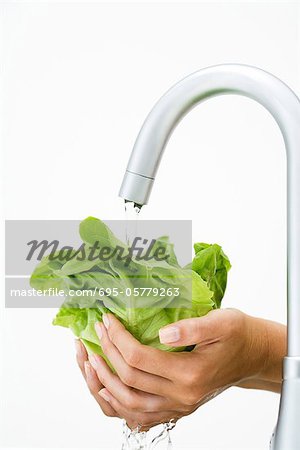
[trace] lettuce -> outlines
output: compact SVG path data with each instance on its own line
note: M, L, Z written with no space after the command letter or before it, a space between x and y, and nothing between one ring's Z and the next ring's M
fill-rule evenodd
M199 243L194 245L195 256L191 264L181 268L176 257L173 246L166 235L157 239L149 255L153 256L158 247L164 249L169 258L159 261L155 258L141 259L133 258L128 265L116 255L106 259L92 259L87 257L87 250L99 243L100 248L106 247L112 251L117 248L123 249L123 256L129 254L129 248L120 241L101 220L90 217L81 222L79 230L82 241L81 252L73 250L56 252L43 258L31 275L30 283L33 288L44 290L51 288L63 289L65 295L65 299L52 324L69 328L85 345L88 351L103 355L99 341L94 329L95 322L102 321L102 313L112 312L141 343L169 351L178 351L184 349L167 347L159 342L158 331L161 327L184 318L199 317L220 306L226 288L228 271L231 267L228 259L219 245ZM148 288L148 295L129 295L125 293L134 292L134 288ZM157 295L156 292L162 288L171 295ZM106 295L100 294L99 288L106 291ZM114 287L118 295L110 294ZM69 295L74 291L78 292L76 296ZM180 294L175 296L176 288ZM87 290L90 295L83 295Z

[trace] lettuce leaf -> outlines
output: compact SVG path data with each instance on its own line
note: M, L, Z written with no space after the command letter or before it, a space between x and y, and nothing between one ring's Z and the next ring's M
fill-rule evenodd
M151 250L152 256L158 247L164 248L169 256L167 260L140 260L133 258L127 267L116 255L104 260L87 258L85 252L98 242L101 247L107 247L113 251L116 247L123 249L124 255L128 254L129 248L119 240L101 220L90 217L81 222L79 232L83 242L80 259L78 252L73 251L68 255L55 254L56 260L47 255L37 266L31 276L30 283L33 288L38 289L58 288L64 290L65 300L52 323L71 329L75 336L81 339L88 351L103 355L99 341L94 329L95 322L102 321L102 313L112 312L141 343L169 351L179 351L183 348L171 348L159 343L158 332L161 327L185 318L203 316L213 309L219 308L226 289L228 271L231 267L228 259L219 245L199 243L194 245L195 256L191 264L182 268L178 262L174 251L174 247L167 236L159 237ZM129 289L133 292L134 288L149 288L149 295L128 296L125 289ZM118 295L100 295L98 291L99 287L106 289L117 289ZM169 289L172 295L161 296L153 293L160 288ZM71 290L90 291L91 295L70 295ZM174 288L179 288L180 297L175 297Z

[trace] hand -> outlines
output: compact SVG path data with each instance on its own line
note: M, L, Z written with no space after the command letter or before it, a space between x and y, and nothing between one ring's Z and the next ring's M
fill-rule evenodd
M141 413L141 408L134 410L132 402L137 401L134 397L134 390L125 385L111 370L104 360L98 355L89 355L95 369L92 366L88 358L87 352L80 340L76 340L76 353L77 361L90 392L101 408L105 415L112 417L117 417L125 419L127 424L132 430L139 426L141 431L145 431L154 426L164 422L168 422L171 418L175 417L175 413L167 411L157 412L151 413L151 406L149 412ZM128 404L125 399L124 405L119 404L116 399L111 399L111 395L100 381L102 379L107 379L106 385L111 386L111 391L115 393L113 385L126 397L128 398ZM135 391L138 393L138 401L148 400L155 397L142 392ZM117 406L117 411L112 407L112 403Z
M99 394L111 407L115 415L124 417L131 429L142 423L144 430L158 423L165 422L172 418L177 419L192 412L204 403L232 385L249 386L253 382L254 387L268 382L278 385L277 380L281 373L281 359L284 354L285 326L248 316L236 310L214 310L205 317L182 320L159 331L161 341L171 346L183 346L197 344L192 352L170 353L142 345L133 337L113 315L108 314L103 317L105 325L98 323L96 329L104 352L116 370L116 374L112 373L102 358L94 354L89 358L98 376L98 384L104 385ZM277 350L270 352L270 341L275 331L280 343Z

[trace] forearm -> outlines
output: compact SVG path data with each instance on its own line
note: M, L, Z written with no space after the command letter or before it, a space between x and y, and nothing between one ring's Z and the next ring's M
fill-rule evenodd
M249 316L249 322L252 333L252 357L255 365L257 363L257 370L254 376L241 381L238 385L240 387L246 388L267 390L279 393L281 389L282 375L282 369L283 359L287 352L287 331L286 326L275 322Z

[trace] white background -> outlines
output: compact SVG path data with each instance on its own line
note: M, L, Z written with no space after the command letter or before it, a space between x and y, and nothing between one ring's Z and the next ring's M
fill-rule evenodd
M124 218L123 204L117 193L134 140L147 113L157 99L174 83L187 74L205 66L225 62L238 62L259 66L278 75L300 95L299 34L299 9L296 3L249 3L243 2L199 3L45 3L1 2L4 35L3 56L3 140L5 151L5 217L11 219L81 219L89 215L105 218ZM285 322L285 180L286 167L283 141L276 123L262 107L247 99L229 96L213 99L192 111L177 128L167 148L149 205L142 210L142 218L193 219L193 240L222 243L233 264L224 306L238 307L247 313ZM55 310L2 310L2 418L1 443L3 447L67 447L119 449L122 425L116 420L104 417L87 390L75 363L73 339L69 332L50 325ZM277 417L278 395L269 393L231 389L190 416L180 421L173 433L174 449L262 450L268 448L268 440Z

